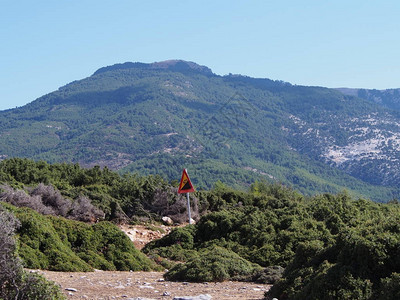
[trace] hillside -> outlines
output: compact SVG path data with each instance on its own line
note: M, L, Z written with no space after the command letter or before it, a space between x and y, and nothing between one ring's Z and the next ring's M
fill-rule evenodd
M379 201L386 201L399 196L400 175L398 171L399 140L398 113L366 100L343 94L339 91L320 87L295 86L285 82L234 75L220 76L213 74L209 68L185 61L167 61L153 64L127 63L101 68L90 77L70 83L22 107L0 112L0 158L24 157L51 162L76 162L88 167L99 165L123 172L138 172L142 174L160 174L169 181L179 179L181 170L185 167L191 170L191 177L197 188L210 188L219 180L238 188L245 188L257 180L282 182L308 194L327 192L335 193L347 188L353 195L361 195Z
M391 89L381 90L371 89L373 90L368 89L364 89L338 88L339 91L346 95L356 96L363 99L376 103L390 109L396 110L400 110L400 89Z

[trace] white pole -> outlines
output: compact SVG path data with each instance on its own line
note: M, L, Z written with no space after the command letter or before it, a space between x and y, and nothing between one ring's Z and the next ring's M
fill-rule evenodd
M185 193L187 194L187 203L188 211L189 225L191 224L191 213L190 204L189 193Z

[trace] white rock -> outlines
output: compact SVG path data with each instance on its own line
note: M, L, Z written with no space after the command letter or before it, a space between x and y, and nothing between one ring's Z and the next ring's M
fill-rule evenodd
M208 294L204 294L206 295L192 296L175 297L174 296L173 300L208 300L213 299L211 298L213 297Z
M139 287L139 288L146 289L154 289L154 287L152 286L147 285L147 286L142 285L140 286Z
M162 221L166 224L169 225L173 225L173 220L169 217L166 216L162 217Z
M117 285L119 286L115 286L114 288L119 289L125 289L125 286L121 285Z

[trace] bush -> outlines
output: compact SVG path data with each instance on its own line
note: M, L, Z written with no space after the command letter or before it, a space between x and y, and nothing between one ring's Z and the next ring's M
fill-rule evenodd
M72 250L67 243L63 242L53 225L52 220L53 217L45 217L27 208L20 208L15 210L16 215L21 223L21 227L18 231L20 247L19 253L24 263L24 267L33 268L40 266L40 268L58 271L91 271L93 268L77 256Z
M284 270L285 269L279 266L272 266L258 271L252 276L251 281L254 282L266 284L273 284L275 283L282 278Z
M158 247L153 249L145 248L144 247L143 252L152 257L155 257L160 256L160 257L179 262L185 262L198 256L199 255L197 250L190 250L182 248L182 246L178 244L173 245L164 247Z
M184 264L179 264L175 266L164 275L167 280L203 282L234 280L238 280L252 276L259 267L242 258L235 253L226 249L216 246L215 246L199 251L199 256L190 260Z
M39 196L43 205L50 208L54 211L53 215L57 215L61 216L66 217L71 209L71 201L63 197L59 191L54 189L54 187L49 185L45 185L42 183L35 188L30 192L30 196Z
M127 236L112 223L103 221L93 225L53 216L43 216L28 208L17 208L10 205L5 205L8 209L14 212L22 225L17 232L19 237L19 247L18 252L22 259L25 267L47 269L57 271L90 271L94 268L105 270L133 270L137 271L160 270L160 267L135 248L133 244Z
M381 284L380 291L378 291L376 297L381 299L390 300L395 300L400 299L400 274L398 273L393 273L390 277L384 278L381 280Z
M15 254L16 246L13 237L15 230L19 225L18 221L11 213L7 212L0 206L0 292L0 299L39 299L50 300L65 299L65 298L57 286L49 282L39 275L38 274L28 273L24 271L19 259Z
M151 243L147 244L144 250L148 249L178 245L184 249L188 250L193 249L194 245L194 239L197 231L195 225L188 225L188 226L176 228L172 230L169 234L158 240L152 241Z
M14 238L13 238L16 228L20 225L17 219L11 214L5 211L0 207L0 277L0 298L7 298L10 293L14 290L19 290L19 283L15 280L22 276L22 269L20 265L19 261L15 254L16 248Z
M116 226L110 222L104 221L93 225L93 243L87 245L87 249L93 250L104 255L108 262L112 263L115 267L116 270L125 271L131 270L136 271L163 270L142 253L136 249L130 239Z
M72 202L62 196L60 192L56 190L51 186L47 186L41 183L28 194L22 190L16 190L9 186L5 185L0 187L5 191L0 194L0 200L11 204L18 207L28 207L42 214L47 215L62 216L67 218L85 222L94 222L104 218L104 212L98 208L94 207L89 198L80 195L76 200Z
M31 196L22 190L14 190L11 186L4 185L0 187L5 191L0 194L0 201L6 202L18 207L28 207L35 210L40 213L45 215L52 214L56 214L52 208L45 205L43 203L40 196L37 195Z
M196 227L193 225L189 225L173 229L169 234L165 236L158 240L155 240L147 244L142 250L145 253L153 257L161 256L161 257L180 262L189 260L198 256L197 250L195 250L195 243Z
M99 220L100 219L104 218L104 212L92 205L90 199L86 197L80 196L72 203L71 211L69 215L69 218L79 221L88 222L95 222Z
M400 243L398 222L400 213L399 208L395 206L376 204L364 200L352 201L340 195L335 198L331 196L329 202L323 201L319 198L311 204L313 215L327 224L331 231L335 234L329 243L318 241L305 242L300 244L292 261L285 270L283 278L274 285L267 294L267 298L293 299L372 299L383 295L382 299L390 299L389 295L399 295L399 280L400 262L398 258Z
M65 297L60 290L60 288L54 283L48 281L42 276L38 274L34 273L26 273L25 271L21 281L21 288L19 292L19 299L29 299L46 300L50 300L65 299Z

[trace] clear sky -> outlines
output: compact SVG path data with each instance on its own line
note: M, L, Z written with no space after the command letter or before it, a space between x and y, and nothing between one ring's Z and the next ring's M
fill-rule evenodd
M217 74L222 75L230 73L247 75L252 77L276 79L300 85L316 85L329 87L386 88L400 88L400 0L286 0L234 1L216 0L210 1L140 0L0 0L0 110L21 106L70 82L88 77L101 67L127 61L148 63L170 59L184 59L208 66Z

